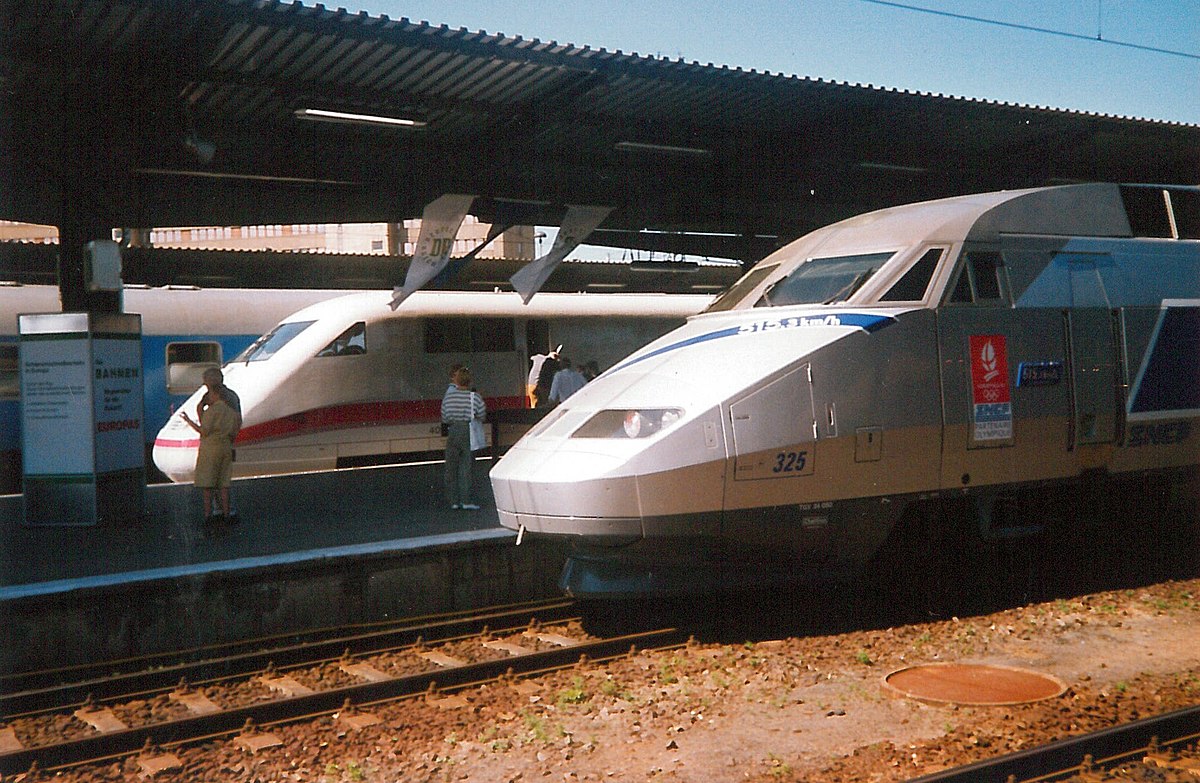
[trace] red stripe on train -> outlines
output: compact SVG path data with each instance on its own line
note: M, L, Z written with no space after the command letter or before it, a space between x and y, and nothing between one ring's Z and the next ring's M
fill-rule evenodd
M306 411L242 428L234 445L244 446L271 440L333 430L377 426L387 426L404 424L439 423L441 400L419 400L415 401L381 401L340 405ZM527 408L524 395L484 398L488 411ZM198 448L199 439L177 440L156 437L155 446L170 448Z

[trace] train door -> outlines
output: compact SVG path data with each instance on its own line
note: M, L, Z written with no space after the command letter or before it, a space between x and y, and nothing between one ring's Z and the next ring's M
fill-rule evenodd
M1060 307L1012 307L1008 273L1000 253L986 249L965 251L946 301L938 310L938 341L943 423L941 485L944 489L971 488L1061 477L1075 473L1073 461L1069 459L1071 402L1069 378L1063 378L1067 349Z
M1111 443L1115 440L1117 425L1116 403L1118 370L1111 312L1097 266L1109 257L1101 254L1071 254L1066 260L1070 279L1072 307L1065 313L1069 355L1072 414L1072 447Z
M797 505L805 496L816 469L816 421L810 365L805 364L734 401L729 406L732 470L727 473L725 511L722 524L724 536L759 548L764 552L774 551L791 556L797 554L806 559L821 559L827 554L829 541L828 509Z

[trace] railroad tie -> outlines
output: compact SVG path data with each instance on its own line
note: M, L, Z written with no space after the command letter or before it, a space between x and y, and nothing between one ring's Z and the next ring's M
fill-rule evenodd
M197 691L185 692L176 690L169 694L169 700L181 704L193 714L198 715L214 714L221 711L220 707L210 700L203 694Z
M282 745L282 740L276 735L264 732L256 732L252 719L247 719L241 733L234 739L234 743L245 751L254 754L261 750Z
M423 658L439 666L448 668L465 666L466 662L441 652L436 651L418 652L419 657Z
M520 656L534 652L528 648L515 644L498 640L483 642L483 647L495 650L502 651L514 656Z
M125 730L129 728L108 708L81 708L73 713L75 717L91 726L100 733L108 733Z
M580 645L580 641L563 635L552 633L536 633L535 636L539 641L561 647L570 647Z
M1151 766L1181 771L1200 779L1200 760L1183 758L1173 758L1168 755L1160 753L1150 753L1144 759L1144 763Z
M183 765L178 756L169 753L152 756L139 756L138 761L140 769L139 778L144 779L153 777L164 772L181 769Z
M16 735L15 730L11 727L0 728L0 754L3 754L23 750L24 747Z
M271 689L282 694L286 697L291 698L315 693L314 690L300 683L292 677L286 676L280 676L276 677L262 677L258 680Z
M366 663L342 663L339 668L344 672L367 682L384 682L393 679L391 676Z

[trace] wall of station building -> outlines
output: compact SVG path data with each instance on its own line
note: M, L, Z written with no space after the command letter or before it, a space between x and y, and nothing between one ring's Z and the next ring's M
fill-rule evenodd
M169 248L203 250L256 250L412 256L419 236L421 220L416 219L395 223L319 224L289 224L201 227L162 227L139 231L132 239L136 244ZM535 251L535 234L533 226L516 226L506 231L478 254L481 259L533 260ZM0 241L17 241L53 244L59 240L56 227L0 221ZM492 226L468 215L458 233L451 255L455 257L466 255L485 241ZM114 239L121 239L121 231L115 230Z

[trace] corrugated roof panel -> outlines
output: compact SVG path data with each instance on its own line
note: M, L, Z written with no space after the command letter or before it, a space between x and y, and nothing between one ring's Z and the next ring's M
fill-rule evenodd
M406 92L408 83L413 73L420 69L426 61L436 56L436 52L432 50L412 47L405 47L400 51L398 60L386 79L378 85L377 89L386 91L390 90Z
M490 94L490 90L495 81L506 66L505 62L496 60L487 60L479 58L469 70L465 70L453 84L448 85L447 96L462 100L476 101L483 100L484 96Z
M269 65L271 71L282 76L297 73L296 63L304 58L307 49L311 48L314 36L306 31L289 30L287 36L280 40L279 44Z
M343 78L349 83L360 88L365 88L378 78L381 65L394 52L395 47L385 43L371 45L352 70L347 72Z
M490 103L498 105L525 104L538 98L536 86L540 84L548 90L553 82L571 78L562 72L544 68L513 63L507 63L497 76L484 99ZM545 82L540 78L544 76Z
M435 74L449 61L456 56L449 52L439 51L424 59L419 67L411 71L400 86L405 91L413 93L420 93L425 85L429 84Z
M237 23L230 26L225 32L219 45L214 48L213 54L208 63L211 67L231 71L238 70L238 66L246 61L247 57L246 53L253 44L253 41L270 33L268 29L247 23Z
M377 49L377 56L368 71L364 73L360 80L359 85L363 90L379 90L382 82L390 76L396 65L404 56L405 48L389 43L383 43Z

